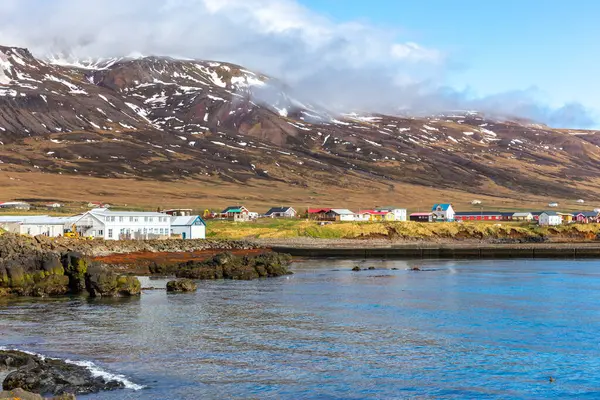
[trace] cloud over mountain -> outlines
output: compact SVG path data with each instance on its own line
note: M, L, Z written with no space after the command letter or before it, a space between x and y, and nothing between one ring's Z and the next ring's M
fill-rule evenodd
M414 110L432 112L450 108L472 108L502 114L515 114L560 126L574 123L579 126L590 126L595 122L587 110L579 104L570 104L557 110L545 106L534 96L525 92L511 92L486 98L478 98L445 87L445 76L453 71L448 62L449 55L440 50L417 43L395 32L360 22L336 22L301 5L294 0L106 0L101 3L77 0L4 0L0 6L0 44L28 47L38 56L53 52L64 53L77 58L122 56L134 54L169 56L230 61L278 78L295 88L299 95L340 110L357 109L368 111L392 112L396 110Z

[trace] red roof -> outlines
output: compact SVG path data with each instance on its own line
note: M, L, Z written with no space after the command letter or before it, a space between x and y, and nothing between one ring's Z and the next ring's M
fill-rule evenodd
M360 213L358 214L363 214L380 215L386 215L390 212L384 211L366 210L362 210L358 212Z
M308 211L309 214L323 213L327 213L327 212L331 211L331 208L309 208Z

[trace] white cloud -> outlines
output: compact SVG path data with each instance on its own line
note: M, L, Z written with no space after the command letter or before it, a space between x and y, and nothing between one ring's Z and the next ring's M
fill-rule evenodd
M470 99L466 94L444 88L445 76L449 70L444 52L399 36L394 32L368 24L356 22L336 22L301 5L295 0L108 0L100 2L89 0L1 0L0 5L0 44L27 47L40 57L50 51L70 53L79 58L124 56L133 54L154 55L218 60L233 62L278 78L296 88L299 95L342 109L389 112L400 109L415 109L423 111L434 111L465 106L472 109L478 106L507 108L503 102L486 99ZM524 96L527 106L512 107L525 116L537 115L539 110L548 110ZM575 120L572 114L584 109L572 105L553 114ZM514 99L514 92L505 96ZM554 117L543 120L555 121Z

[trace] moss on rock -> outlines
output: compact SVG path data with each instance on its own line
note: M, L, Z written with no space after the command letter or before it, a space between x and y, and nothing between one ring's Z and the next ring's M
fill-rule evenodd
M95 268L91 268L86 277L86 286L89 293L92 297L117 297L136 296L141 293L141 285L139 281L136 277L130 276L119 275L113 272L105 270L96 266Z
M189 292L196 291L197 287L196 283L192 280L183 278L179 280L169 281L166 286L167 292Z

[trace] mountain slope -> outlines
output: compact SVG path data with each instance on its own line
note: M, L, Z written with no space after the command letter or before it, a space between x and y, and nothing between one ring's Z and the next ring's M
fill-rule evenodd
M348 114L334 117L328 110L293 99L283 84L268 77L229 63L151 57L60 65L37 59L26 49L0 47L0 173L31 172L104 178L171 181L182 179L252 185L265 188L275 186L305 188L308 197L314 188L335 192L336 188L352 191L386 190L401 196L403 187L419 187L438 196L455 192L517 199L527 196L538 199L596 199L600 191L600 137L597 132L552 129L545 126L487 118L475 112L457 112L425 118Z

